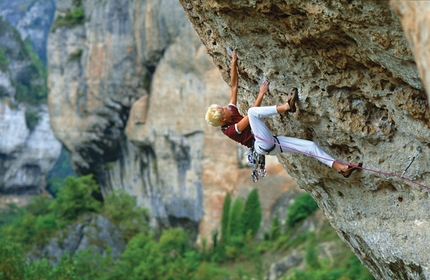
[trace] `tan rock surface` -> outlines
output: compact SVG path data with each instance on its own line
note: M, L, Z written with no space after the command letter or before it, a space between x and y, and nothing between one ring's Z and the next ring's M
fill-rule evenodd
M61 27L51 31L48 48L51 123L56 135L70 151L72 160L78 174L94 173L103 187L103 193L119 188L124 189L135 197L140 205L149 209L154 227L181 226L200 231L200 236L210 240L212 231L219 227L220 214L226 191L245 197L254 186L271 192L261 192L266 217L273 199L288 188L296 186L284 170L279 171L279 165L274 164L277 173L269 176L256 185L251 182L250 169L240 168L237 146L229 140L217 129L210 127L204 120L205 109L212 103L225 103L229 101L230 90L199 39L178 2L161 0L157 1L129 0L113 1L104 0L100 1L82 1L87 20L84 25L71 28ZM58 2L57 17L74 8L72 0ZM75 57L81 51L81 56Z
M301 88L299 110L296 114L274 117L267 122L275 134L311 139L336 158L345 162L362 162L367 170L355 174L347 180L314 159L302 155L284 154L278 158L295 181L315 198L328 219L339 235L369 269L377 279L430 279L430 251L426 247L430 237L428 187L430 183L430 174L428 169L430 125L427 97L413 55L399 19L389 3L384 1L229 1L225 0L209 1L180 0L200 38L220 70L225 81L229 80L230 63L227 47L238 49L239 73L241 80L239 102L244 113L252 103L259 85L265 78L271 82L269 93L265 99L266 104L276 104L286 101L293 86ZM406 174L410 181L398 177L403 172L418 146L422 150ZM419 11L416 6L417 20L426 18L425 8ZM408 15L403 1L397 11L402 15ZM418 41L424 43L426 39L424 31ZM420 49L414 49L415 56L421 56ZM425 58L421 58L421 64L425 65ZM411 33L410 37L420 37Z
M429 51L430 37L429 37L430 21L430 1L405 1L391 0L390 2L399 18L406 36L409 42L422 79L427 90L428 97L430 97L429 93L430 85L430 75L429 71L430 67L430 55Z

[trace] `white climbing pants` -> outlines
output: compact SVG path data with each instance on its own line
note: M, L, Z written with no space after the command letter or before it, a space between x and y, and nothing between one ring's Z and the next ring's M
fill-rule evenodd
M265 107L251 107L248 111L248 115L251 128L255 138L254 148L257 153L265 155L276 155L282 152L296 152L303 153L309 156L313 156L321 162L332 168L335 159L325 152L312 141L283 136L274 136L272 132L268 128L262 118L277 114L276 106L267 106ZM268 153L271 148L275 145L274 149Z

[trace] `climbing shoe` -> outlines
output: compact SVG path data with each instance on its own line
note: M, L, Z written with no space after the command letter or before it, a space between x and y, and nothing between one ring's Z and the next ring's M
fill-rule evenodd
M290 105L290 109L291 110L287 111L293 113L296 112L296 103L298 100L298 90L299 89L295 88L293 90L293 95L288 101L289 107Z
M356 166L352 165L350 165L348 169L344 171L343 171L338 172L342 174L344 178L349 178L352 173L356 170L361 169L362 165L362 163L360 163Z

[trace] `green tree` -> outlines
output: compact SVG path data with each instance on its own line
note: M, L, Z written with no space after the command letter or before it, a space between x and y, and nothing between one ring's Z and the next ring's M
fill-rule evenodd
M246 235L247 231L250 230L252 236L255 236L259 228L262 217L262 213L261 204L260 204L258 191L257 189L253 189L248 196L243 210L241 216L240 225L241 223L242 233L244 235Z
M100 213L106 217L115 224L120 226L122 230L122 237L127 241L131 239L135 235L140 232L148 232L149 228L149 216L146 209L138 207L136 202L136 198L130 195L123 190L115 190L107 195L105 199Z
M224 201L223 208L221 224L221 243L225 245L228 241L230 234L230 213L231 197L230 193L227 193L227 194Z
M9 241L2 238L0 240L0 279L20 280L23 279L24 275L25 268L25 264L23 260L23 254L20 247Z
M94 180L92 174L76 178L70 176L66 178L64 187L59 192L56 198L50 206L51 209L56 216L57 217L70 221L74 220L82 214L88 212L98 212L100 209L102 204L93 197L93 194L99 192L99 188Z
M26 208L21 210L21 215L14 219L12 223L3 229L4 235L8 237L9 239L25 246L30 246L37 243L42 243L58 228L56 220L49 209L49 207L51 200L47 197L39 195L33 198Z
M241 236L242 232L240 222L240 217L241 217L244 205L242 200L238 198L236 198L230 210L230 219L229 217L230 223L230 236Z
M299 196L296 199L292 205L288 208L287 223L291 227L295 225L306 218L316 210L318 209L318 205L311 196L307 193L304 193Z
M25 209L20 207L13 203L11 204L7 204L4 208L0 208L0 229L13 223L13 221L20 217L23 217L25 214Z
M272 226L270 234L270 239L274 241L275 241L280 237L281 233L281 225L278 218L273 218L272 222Z
M142 233L137 234L127 245L125 250L121 257L118 268L113 274L113 279L191 279L187 276L192 268L197 269L198 266L192 266L193 262L198 260L195 259L196 255L186 254L188 245L188 237L186 233L179 229L164 230L158 243L154 241L153 236ZM190 258L185 262L184 259Z

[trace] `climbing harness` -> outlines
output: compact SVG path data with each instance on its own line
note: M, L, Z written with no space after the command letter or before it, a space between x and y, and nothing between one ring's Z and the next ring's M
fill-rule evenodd
M376 173L392 177L396 177L402 179L411 183L419 186L428 190L430 190L430 187L420 183L408 178L401 176L400 175L386 172L373 169L365 168L360 166L356 166L354 165L355 168L360 169L364 171L367 171ZM326 160L332 160L319 156L317 156L313 154L300 151L291 147L284 146L280 144L263 138L256 135L254 135L254 137L272 144L278 145L283 148L292 152L295 152L300 153L306 155L310 157L318 158ZM417 148L417 152L409 163L405 171L403 172L405 173L412 163L413 161L418 155L421 150L420 148ZM351 164L336 161L342 164L349 165Z
M417 147L416 150L416 152L408 164L406 168L403 172L401 176L402 179L404 176L404 175L409 168L412 164L415 159L419 154L421 150L421 147Z
M283 152L282 147L277 137L275 135L274 138L277 142L277 144L273 144L271 148L267 150L259 146L260 150L264 151L267 154L260 154L255 151L254 146L247 152L247 155L248 163L253 166L253 171L252 171L251 175L253 182L257 182L260 176L261 177L265 177L267 174L265 163L265 155L267 155L275 149L277 145L280 146L281 152Z
M253 146L247 153L247 159L249 164L253 166L253 169L251 174L252 180L254 183L258 181L259 177L265 177L267 173L266 171L265 162L265 155L258 154L255 150Z

